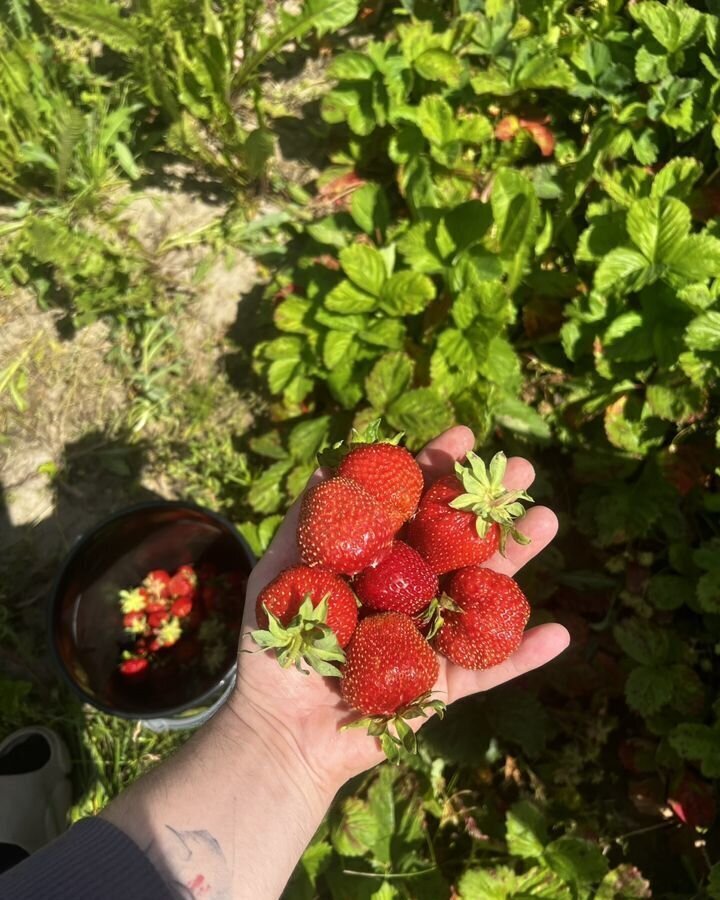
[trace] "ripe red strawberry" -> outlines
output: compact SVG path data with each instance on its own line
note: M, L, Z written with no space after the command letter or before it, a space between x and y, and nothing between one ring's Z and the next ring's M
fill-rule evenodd
M446 610L443 614L443 624L434 639L435 648L454 663L468 669L486 669L505 661L520 644L530 613L530 607L522 591L512 578L480 566L471 566L454 573L447 588L447 594L461 611Z
M148 615L148 624L153 629L158 629L169 619L169 612L163 609L162 611L153 612Z
M432 688L439 674L439 665L437 657L410 617L400 613L388 612L366 618L359 623L347 649L345 668L341 686L343 699L354 709L371 716L393 716L407 706L422 699Z
M428 606L438 592L438 579L418 552L401 541L394 541L389 553L375 565L364 570L355 579L353 585L358 597L365 606L378 611L393 611L412 616Z
M303 497L297 533L297 538L303 562L310 566L319 565L339 574L354 575L375 562L391 544L395 531L390 514L361 486L346 478L335 477L309 489Z
M170 580L170 576L168 572L164 570L154 570L149 572L143 581L143 585L149 595L155 597L163 597L167 595L167 586Z
M119 666L119 671L125 676L131 677L143 674L147 669L149 664L147 659L143 658L131 658L122 661Z
M295 566L282 572L261 591L256 602L256 616L259 625L265 629L269 623L265 607L286 627L297 614L303 601L309 596L314 606L318 605L323 598L327 596L327 625L335 634L341 647L346 646L354 632L357 622L357 603L353 592L346 582L332 573L320 567Z
M196 587L198 582L198 577L193 566L188 564L186 564L179 567L175 575L183 578L194 587Z
M145 629L147 621L143 611L137 611L128 613L123 616L123 625L125 630L137 634L141 634Z
M148 614L159 613L166 611L169 601L165 600L152 600L147 603L145 610Z
M282 572L261 591L256 601L256 616L260 629L252 633L253 639L264 649L272 649L277 652L278 660L283 667L294 665L299 669L303 660L321 674L338 676L340 672L334 664L343 662L345 658L341 648L347 645L356 627L358 614L356 598L347 583L329 571L320 567L295 566Z
M416 511L423 489L423 474L411 453L401 446L385 442L356 445L341 461L337 469L337 475L351 480L359 484L380 503L390 511L394 529L399 529Z
M195 583L189 578L187 574L179 570L170 580L167 585L167 592L171 597L176 598L180 597L185 598L192 597L195 592L196 577L192 574L195 579Z
M434 573L441 574L467 566L480 564L490 558L497 549L504 551L508 535L521 544L529 541L514 526L514 520L525 512L520 500L532 500L524 491L507 491L502 483L506 467L506 459L503 453L496 454L487 468L480 458L470 451L467 456L468 465L455 464L456 474L440 478L423 496L417 514L408 527L407 540L426 560Z
M183 618L189 615L193 608L192 598L187 597L180 597L174 601L170 609L170 614L179 618Z

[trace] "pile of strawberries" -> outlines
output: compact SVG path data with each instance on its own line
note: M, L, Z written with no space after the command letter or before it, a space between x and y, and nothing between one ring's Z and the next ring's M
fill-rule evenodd
M525 512L521 501L532 499L523 491L506 490L503 483L507 459L499 452L487 467L475 453L425 490L423 473L412 455L396 442L354 443L336 451L332 477L310 488L302 499L297 536L301 564L282 571L257 597L256 613L259 629L252 636L261 649L274 650L281 665L302 668L304 661L322 675L340 677L343 700L364 717L352 724L366 726L369 734L379 737L387 755L396 756L400 745L411 751L415 748L414 734L406 719L427 714L429 708L441 713L444 704L431 693L440 672L438 654L467 669L484 669L502 663L519 645L530 614L529 604L514 579L481 566L497 551L504 552L508 537L527 544L513 522Z
M239 572L219 574L213 564L207 563L196 568L191 565L182 565L172 575L166 570L156 569L149 572L137 587L119 592L119 601L126 638L118 667L120 674L129 680L136 680L168 662L168 650L173 649L173 663L188 663L200 657L204 667L211 671L221 666L233 644L232 621L228 622L226 613L235 609L235 633L238 633L246 576Z

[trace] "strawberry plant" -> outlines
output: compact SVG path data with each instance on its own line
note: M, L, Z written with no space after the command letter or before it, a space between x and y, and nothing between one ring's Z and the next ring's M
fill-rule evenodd
M688 879L656 863L676 826L709 828L714 802L717 666L717 490L720 241L716 181L719 141L716 55L720 12L713 3L553 4L475 2L429 4L410 0L379 5L370 34L358 32L328 66L333 85L321 102L328 163L305 199L305 216L285 226L289 242L285 263L267 289L267 336L254 349L254 364L275 400L272 413L282 432L324 420L362 425L380 415L415 448L450 421L469 423L482 441L526 444L550 481L540 488L565 517L567 528L557 557L531 578L545 593L548 612L571 624L577 643L550 686L565 699L551 714L568 742L544 771L555 782L565 814L581 815L585 796L622 760L627 780L613 779L613 823L592 814L593 828L621 835L634 815L655 815L660 832L654 838L656 878L669 890L703 890L711 871L684 842ZM591 697L597 726L591 729L582 698ZM642 762L621 749L642 742ZM293 493L282 472L276 494ZM700 795L703 815L685 812Z

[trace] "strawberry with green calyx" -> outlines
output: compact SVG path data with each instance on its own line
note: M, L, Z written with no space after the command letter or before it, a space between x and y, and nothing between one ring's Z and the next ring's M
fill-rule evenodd
M383 751L390 762L399 762L402 750L409 754L417 754L417 743L416 734L406 720L419 717L427 718L430 710L442 718L445 712L445 704L440 700L432 698L431 692L427 692L412 703L402 707L392 716L368 716L354 721L342 727L341 730L365 728L368 735L379 739Z
M346 478L335 477L311 487L304 495L301 504L297 534L297 540L303 563L309 566L321 566L335 573L353 576L375 562L387 551L395 535L395 529L389 512L362 487Z
M322 567L313 568L300 565L284 570L261 591L256 602L256 613L259 629L252 633L253 640L264 650L276 650L278 660L283 667L294 666L304 672L303 661L320 674L337 677L340 673L336 664L344 662L345 657L342 648L348 644L356 627L358 614L356 597L345 581Z
M148 601L146 591L141 588L136 588L132 590L121 590L119 593L120 605L122 613L126 615L145 611Z
M455 572L448 583L447 592L460 611L448 610L443 613L443 622L433 640L435 649L454 663L464 668L479 670L493 667L505 661L519 646L530 615L530 607L525 596L515 581L510 577L480 566L470 566Z
M379 738L387 755L396 758L400 745L411 751L414 747L414 736L406 719L426 715L430 709L441 714L443 707L440 701L428 699L439 673L439 665L437 657L410 617L401 613L387 612L365 618L359 624L346 650L346 661L341 684L342 697L348 705L366 716L346 727L367 727L368 733Z
M418 552L401 541L394 541L388 554L375 565L364 569L354 580L353 584L355 591L363 605L376 611L394 611L413 616L425 609L438 594L438 579Z
M167 597L167 587L170 580L170 576L168 572L164 570L152 570L145 578L142 584L150 596L157 598Z
M527 544L530 540L518 531L513 522L525 512L521 501L532 501L525 491L506 489L503 484L507 461L504 453L495 454L488 468L476 454L468 452L466 465L456 463L455 474L440 478L423 496L417 514L409 524L407 540L425 559L436 574L441 574L471 565L477 565L489 559L498 548L504 554L509 535L518 543Z
M143 635L148 625L147 616L141 611L134 611L123 615L123 626L126 632L136 635Z
M431 641L441 628L445 621L445 614L449 611L461 614L462 610L447 593L443 593L438 597L433 598L429 604L420 614L415 616L415 620L428 641Z
M265 608L268 624L267 629L254 630L251 635L256 644L263 650L275 650L278 661L283 668L294 666L305 675L309 673L303 666L303 661L322 676L340 677L341 672L337 664L345 663L345 655L334 632L327 626L328 604L328 596L323 597L319 603L314 604L311 597L307 596L300 605L296 616L285 626L269 609Z
M119 664L119 670L122 675L129 678L134 678L145 674L149 665L147 658L141 658L129 656Z
M317 453L318 464L322 467L335 469L348 454L356 447L380 442L397 445L403 437L403 433L398 433L392 437L387 438L382 435L382 420L378 418L370 422L365 428L360 431L353 427L349 441L339 441Z
M179 640L182 634L182 627L177 617L169 617L156 631L156 639L160 647L171 647Z
M264 587L258 596L256 603L256 618L261 630L268 627L268 612L272 613L283 626L287 626L297 616L304 601L309 597L314 606L327 597L327 615L324 623L335 635L340 646L345 647L351 638L357 623L357 600L352 590L344 580L323 568L298 565L284 570Z

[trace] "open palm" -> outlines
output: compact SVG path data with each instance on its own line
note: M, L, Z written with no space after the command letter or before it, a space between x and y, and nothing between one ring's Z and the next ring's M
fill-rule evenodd
M240 655L237 690L231 701L240 712L245 704L265 718L299 750L311 770L319 777L335 776L340 782L374 765L383 758L378 742L360 730L340 731L341 726L356 717L341 700L337 680L280 668L271 654L258 652L248 633L255 628L255 601L260 590L282 570L299 561L295 534L299 510L299 500L289 511L270 547L251 575L248 587L241 645ZM519 649L502 664L484 671L469 671L440 658L440 673L433 694L448 704L475 692L487 690L544 664L560 653L568 644L568 632L559 624L547 624L528 630ZM533 507L519 524L520 530L532 540L529 545L521 545L509 540L505 557L497 554L484 565L512 576L551 541L557 530L557 519L552 511L544 507ZM468 428L458 425L434 439L416 456L428 484L452 471L455 461L462 460L474 444L474 436ZM509 489L528 489L534 479L533 466L521 457L508 460L505 483ZM425 721L415 719L410 723L417 727Z

